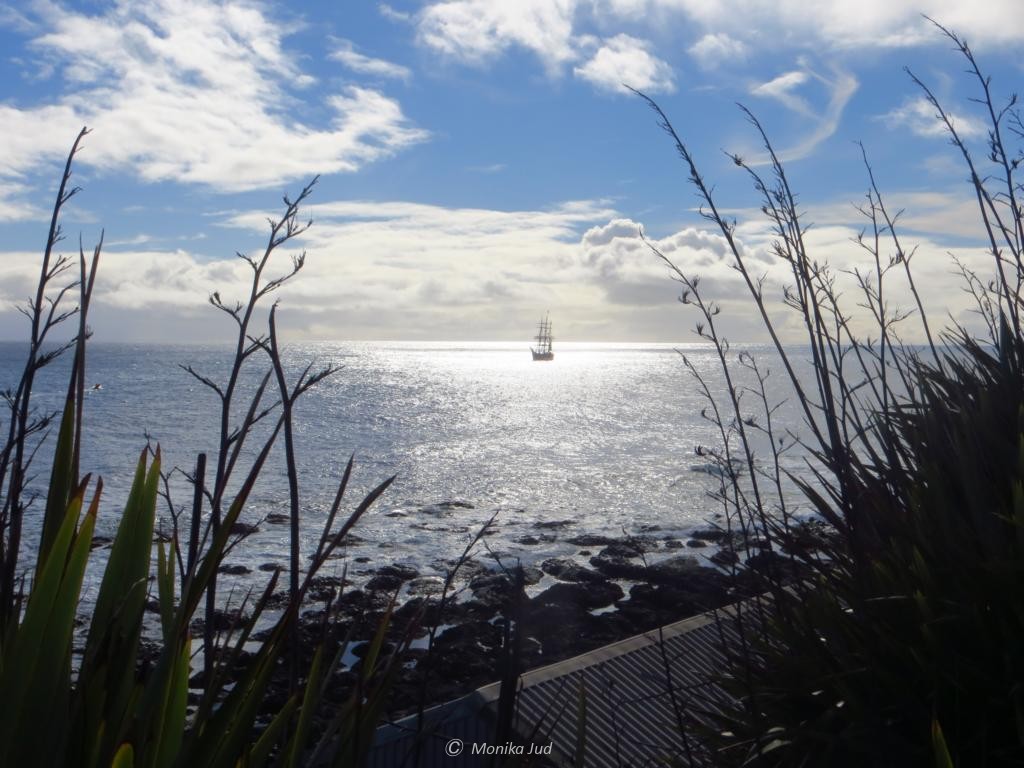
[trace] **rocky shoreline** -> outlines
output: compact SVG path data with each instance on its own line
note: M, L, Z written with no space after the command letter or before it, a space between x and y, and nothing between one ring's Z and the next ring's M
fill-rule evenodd
M744 595L743 580L726 571L738 557L725 532L710 525L680 538L650 530L635 536L576 535L562 540L577 549L574 556L549 558L536 565L517 567L515 558L505 557L491 565L473 558L447 564L456 571L445 592L445 579L404 564L390 563L373 569L360 588L346 589L338 577L321 577L314 585L312 605L301 614L301 625L310 655L329 627L334 646L344 645L342 664L328 686L326 700L341 705L357 687L367 643L391 607L385 654L400 652L401 669L391 688L387 709L392 718L453 699L500 678L508 617L521 629L517 667L522 671L552 663L735 601ZM283 677L273 687L267 703L271 710L287 698ZM762 566L771 553L742 553L751 568ZM537 532L536 536L557 536L558 524Z

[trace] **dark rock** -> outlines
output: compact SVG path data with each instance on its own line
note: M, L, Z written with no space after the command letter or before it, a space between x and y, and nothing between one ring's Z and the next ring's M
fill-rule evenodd
M738 555L733 550L724 550L724 549L715 553L710 557L710 561L720 566L728 566L737 563L739 559Z
M259 530L258 526L238 521L237 521L230 527L230 534L235 535L250 535L258 532Z
M447 645L464 644L468 641L478 641L483 640L487 644L497 647L501 645L501 629L488 622L470 622L448 628L436 638L436 642L441 645Z
M666 549L679 549L684 547L684 543L677 539L671 539L665 541L664 545Z
M271 513L265 517L267 523L278 525L290 523L290 515L279 513Z
M703 540L695 538L691 538L686 541L686 546L692 548L703 548L707 546L707 542Z
M610 578L641 579L645 576L645 566L623 557L611 557L600 555L590 558L590 564L599 572Z
M539 583L542 579L544 574L539 568L528 566L523 566L522 568L525 585L533 585Z
M702 568L696 557L685 555L680 555L660 561L648 567L646 574L649 580L656 583L677 582L686 578Z
M605 582L605 577L593 570L584 567L569 558L550 558L542 563L542 570L560 580L568 582Z
M399 589L405 580L397 576L385 575L377 575L367 581L364 588L368 591L385 592L393 592Z
M617 540L606 536L589 534L584 534L566 539L567 543L580 547L591 547L611 545Z
M378 569L377 574L383 576L392 576L397 577L404 582L415 578L420 575L418 570L406 564L389 564Z
M777 575L781 577L786 576L791 576L795 574L795 569L792 562L786 557L770 550L763 550L747 558L745 562L746 566L760 573L770 573L773 569Z
M604 607L622 598L624 594L620 586L610 582L582 584L576 583L561 582L553 585L535 597L530 604L562 606L571 609L590 609Z
M366 642L355 644L351 647L351 653L362 661L370 651L370 643ZM395 647L392 643L384 642L380 650L380 654L385 655L393 653L395 651Z
M285 566L280 564L271 562L267 562L260 565L257 569L263 572L273 572L279 570L285 570Z
M97 535L92 538L90 545L90 549L95 549L106 546L110 545L112 543L112 539L109 537Z
M544 543L550 543L555 541L556 537L551 534L544 534L536 535L528 534L512 540L516 543L528 546L532 546Z
M729 534L724 529L715 527L695 530L691 532L690 536L695 539L701 539L705 541L712 542L722 541L728 538Z
M407 586L410 594L417 595L427 595L440 593L444 586L444 580L437 576L420 576L409 581Z
M562 529L574 525L574 520L551 520L549 521L539 521L535 522L533 527L536 529L547 530L551 530Z
M372 558L365 556L360 556L353 558L354 562L362 564L366 563L371 562Z
M322 600L333 599L349 582L338 576L326 576L322 575L314 578L311 583L309 593L310 597L315 600Z
M436 505L437 507L449 509L453 508L470 509L475 509L474 505L470 503L462 501L452 500L454 501L444 501Z
M243 575L251 573L251 569L244 565L238 564L225 564L218 567L218 572L222 574L235 575Z
M636 557L644 553L645 550L643 546L637 542L627 540L625 541L615 541L607 545L599 552L599 556L611 558L629 558Z

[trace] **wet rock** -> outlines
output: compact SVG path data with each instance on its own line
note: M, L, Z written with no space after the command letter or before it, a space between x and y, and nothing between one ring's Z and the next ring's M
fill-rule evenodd
M280 564L271 562L261 564L258 568L258 570L264 572L273 572L279 570L285 570L285 566Z
M606 536L589 534L584 534L566 539L567 543L580 547L593 547L610 545L617 540Z
M420 575L418 570L411 566L404 564L389 564L378 569L377 574L383 576L393 576L399 578L404 582L415 578Z
M676 582L683 580L702 568L697 558L689 555L680 555L663 560L648 567L646 573L646 578L655 583Z
M544 574L539 568L528 566L523 566L522 568L524 580L524 584L529 585L533 585L539 583L542 579Z
M539 594L531 601L531 605L561 606L570 609L592 609L607 606L622 598L624 594L620 586L613 582L590 583L578 583L560 582L553 585Z
M217 631L225 631L238 628L244 625L249 619L248 615L244 614L237 609L229 610L224 610L218 609L214 611L213 620L213 629ZM205 620L202 618L192 620L191 629L195 635L201 635L205 627Z
M690 548L703 548L709 545L707 542L701 539L691 538L686 541L686 546Z
M257 525L237 521L230 527L230 535L240 535L247 536L256 533L260 530Z
M615 541L607 545L599 552L599 556L611 558L629 558L636 557L644 553L645 549L643 545L635 541L626 540L624 541Z
M677 539L670 539L665 541L664 545L666 549L679 549L684 547L683 542Z
M536 536L530 535L526 535L513 540L514 542L522 545L531 546L538 545L541 543L541 539Z
M251 569L244 565L238 564L223 564L218 569L218 573L230 575L243 575L251 573Z
M612 557L599 554L588 561L599 572L610 578L641 579L645 576L645 567L624 557Z
M409 581L407 586L408 590L411 595L426 595L439 594L443 589L445 580L437 576L420 576Z
M398 590L405 581L398 576L382 575L377 575L367 581L364 588L368 591L379 592L393 592Z
M703 540L709 542L719 542L727 539L730 535L724 529L715 527L695 530L690 533L691 538Z
M467 509L475 509L474 505L468 502L455 500L451 500L449 501L443 501L436 505L438 507L448 509L456 508Z
M109 537L97 535L92 538L90 545L90 549L95 549L107 546L112 543L112 539Z
M605 577L593 570L587 568L568 558L550 558L542 563L541 567L543 571L562 581L569 582L595 582L606 581Z
M371 562L372 558L365 556L360 556L353 558L354 562L362 564L366 563Z
M446 646L456 645L464 647L470 644L479 644L485 647L500 648L502 641L502 632L501 628L489 622L477 621L454 626L446 630L436 638L437 645Z
M325 576L321 575L316 577L312 580L308 594L313 600L322 600L333 599L349 582L338 576Z
M546 530L556 530L566 528L574 525L574 521L566 519L564 520L536 521L533 526L535 529Z
M780 577L795 576L796 570L792 562L786 557L770 550L763 550L745 559L745 565L749 568L763 574L773 573Z
M739 561L739 556L733 551L724 549L714 553L709 559L712 562L722 567L733 565Z
M276 513L271 513L266 516L266 522L271 524L278 525L286 524L290 522L290 517L288 514Z

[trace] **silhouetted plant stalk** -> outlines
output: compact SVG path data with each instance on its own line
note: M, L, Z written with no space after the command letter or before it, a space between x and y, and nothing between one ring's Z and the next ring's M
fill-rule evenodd
M32 461L40 444L32 440L46 432L56 414L36 412L31 399L36 374L72 347L76 348L77 387L69 386L68 402L76 402L76 423L80 425L84 376L84 343L87 332L86 315L103 238L94 250L91 266L87 266L81 248L79 280L58 285L59 279L72 268L72 259L53 251L64 238L60 222L62 209L81 189L70 185L73 160L89 130L83 127L76 138L68 155L53 207L35 295L19 311L28 318L30 325L29 342L25 365L15 390L2 393L9 412L6 438L0 451L0 590L0 643L19 614L21 605L18 568L24 514L34 499L25 497ZM50 349L43 349L53 331L76 312L80 312L79 333L67 341L57 342ZM79 287L79 306L68 306L67 296ZM77 441L73 449L75 465L73 484L77 485L79 446ZM55 532L45 529L40 546L46 546Z
M254 273L249 304L228 308L215 293L212 302L237 320L239 335L232 370L225 387L189 368L190 373L218 394L222 408L217 474L211 487L206 484L206 455L200 454L192 474L193 496L187 533L179 521L184 511L174 505L159 446L147 444L140 456L116 534L105 556L90 554L103 486L97 479L90 501L86 498L91 476L80 477L88 315L103 239L88 260L80 244L77 281L60 284L60 277L73 268L73 260L54 253L61 238L60 209L79 189L68 187L72 161L86 132L83 128L68 157L55 205L36 294L24 311L31 322L27 360L17 388L4 394L11 415L0 457L0 566L3 624L0 628L0 765L11 765L260 766L272 759L282 766L298 766L310 755L332 763L362 761L417 623L410 622L393 655L383 653L390 611L381 622L359 672L358 691L314 729L313 720L350 637L339 644L333 593L309 667L292 662L288 698L256 727L279 660L298 651L294 629L314 578L350 531L393 481L390 477L367 494L336 528L353 467L349 460L312 560L301 578L298 557L298 476L292 439L292 407L299 396L335 369L306 370L288 388L271 310L268 336L249 335L254 305L301 269L303 257L294 258L291 272L269 279L263 273L272 252L309 226L297 224L298 203L310 193L310 184L294 202L287 198L284 218L271 222L271 234L262 259L246 259ZM291 570L287 604L258 642L252 633L266 613L281 574L276 571L262 590L249 590L217 646L211 621L207 621L205 672L195 710L189 713L193 620L204 598L215 598L215 576L226 555L242 538L232 533L280 433L285 432L292 515ZM22 518L35 499L28 494L34 457L52 423L58 426L38 545L22 547L33 559L29 568L18 565ZM31 399L36 372L70 349L74 350L63 412L38 414ZM236 415L243 365L257 351L266 351L272 364ZM86 567L95 556L104 572L91 616L76 616ZM230 482L255 425L270 422L236 481ZM160 637L143 637L143 614L154 589ZM171 536L157 530L156 506L162 495L171 514ZM68 341L55 340L53 330L77 312L78 330ZM276 372L281 402L264 405L265 389ZM79 658L72 654L79 621L86 622L84 650ZM143 661L143 640L156 641L152 653ZM204 503L212 508L209 525L201 520ZM78 307L69 306L77 287ZM231 593L225 607L237 604Z
M993 170L981 170L953 120L924 82L912 74L968 167L996 277L989 281L962 262L956 262L988 338L980 342L960 323L934 334L910 266L915 253L898 230L901 213L888 209L863 145L860 149L869 184L860 212L867 224L853 241L869 256L870 268L850 270L858 305L873 331L859 334L832 267L807 252L801 214L779 158L756 117L743 108L764 146L770 178L739 156L729 156L751 178L775 237L770 252L791 269L781 301L800 317L812 363L808 379L801 376L772 320L764 277L756 277L734 235L737 224L722 215L692 156L658 105L642 94L681 156L702 203L701 214L718 228L771 340L810 436L780 435L773 417L784 399L766 386L770 372L743 351L736 362L717 326L720 306L702 295L698 277L686 275L651 245L683 287L681 301L698 309L697 334L715 348L725 382L719 392L683 357L708 405L702 414L716 427L720 448L697 447L719 465L721 484L712 495L722 503L725 549L747 554L730 566L737 596L750 596L722 614L718 630L727 671L712 680L719 691L688 713L685 726L701 734L704 759L735 765L1005 765L1024 761L1024 694L1019 689L1024 608L1017 582L1024 555L1024 420L1024 330L1020 323L1021 290L1024 285L1024 189L1017 175L1024 153L1006 146L1006 136L1024 139L1024 128L1015 95L999 108L969 46L952 32L936 24L967 61L988 123L987 158ZM798 444L808 454L804 472L786 471L782 457ZM894 281L902 276L914 307L893 307ZM917 321L925 352L907 342L910 321ZM793 518L806 504L823 528ZM737 361L753 384L742 384L729 372ZM756 435L763 437L767 453L755 456ZM733 471L738 454L747 473Z

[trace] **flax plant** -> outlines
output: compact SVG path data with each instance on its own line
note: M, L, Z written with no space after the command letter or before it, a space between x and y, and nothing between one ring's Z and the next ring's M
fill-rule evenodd
M1024 763L1024 581L1024 328L1021 324L1021 289L1024 284L1024 191L1018 171L1024 159L1024 127L1015 95L1000 105L968 44L953 32L935 24L966 61L978 93L974 100L989 123L986 158L979 160L927 83L908 71L931 105L967 167L992 262L991 279L957 263L984 326L981 339L956 322L937 332L925 315L927 300L914 282L914 255L862 149L868 188L860 210L866 224L855 242L869 258L866 268L851 270L859 305L873 324L873 339L857 333L835 269L810 251L800 208L782 163L756 117L744 109L768 156L768 173L732 155L752 182L775 237L771 250L792 279L780 299L799 319L812 365L804 376L774 323L774 302L735 238L736 223L725 218L690 151L659 106L642 94L671 138L701 201L703 216L719 230L763 323L804 426L803 436L779 434L766 382L770 370L745 352L735 359L719 327L720 308L702 294L698 277L685 274L660 252L682 289L682 300L698 311L697 334L715 347L726 379L718 393L689 365L709 405L704 414L719 430L720 446L701 449L722 467L721 500L737 594L752 596L720 616L720 635L725 671L711 678L705 703L690 706L685 727L701 738L692 760L717 765L802 766L1018 765ZM802 473L784 468L782 456L796 444L808 457ZM899 282L913 299L907 310L893 305L890 298ZM814 512L818 528L793 518L800 506ZM732 372L745 367L747 385ZM925 344L907 343L913 333Z
M196 462L192 516L184 545L176 519L172 537L155 541L157 498L168 489L160 447L142 449L128 497L105 563L95 606L85 621L81 656L73 655L80 594L86 568L93 558L92 537L102 506L102 480L80 476L88 309L100 259L99 244L89 262L79 247L78 279L59 284L74 262L56 253L61 209L79 190L69 186L73 160L87 131L83 128L69 154L56 199L36 294L25 309L31 328L27 362L16 390L5 393L11 416L0 459L0 599L0 696L5 714L0 720L0 765L135 766L297 766L316 756L317 765L348 765L362 762L415 627L411 625L394 654L383 653L390 613L382 620L359 672L357 689L344 704L326 711L323 698L347 646L326 624L306 666L296 638L299 614L316 575L394 478L383 481L345 516L341 514L354 464L349 460L308 569L300 575L297 560L298 486L291 432L291 405L304 392L334 370L305 371L289 389L285 382L272 312L267 336L251 334L254 304L299 271L304 257L296 257L282 277L263 278L271 253L309 226L297 223L298 206L313 189L309 184L294 201L286 197L284 217L273 221L263 258L246 258L254 273L249 303L227 306L215 292L210 302L234 318L240 332L230 376L224 387L190 368L189 372L217 393L222 403L220 438L212 484L205 483L205 455ZM203 604L214 606L216 573L233 543L231 534L282 431L292 499L293 547L288 601L251 653L256 624L263 619L280 575L275 572L245 618L215 648L207 621L205 667L200 694L192 700L193 620ZM34 502L27 493L33 459L50 424L58 425L49 480L42 506L39 542L21 542L22 522ZM34 375L63 352L74 351L63 412L38 414L31 401ZM234 402L243 363L258 352L269 355L270 368L232 427ZM285 655L290 655L291 686L284 704L267 712L266 696ZM269 425L244 471L239 469L242 448L255 425L265 419ZM154 589L160 636L144 637L143 616ZM78 328L68 341L52 343L54 329L77 313ZM281 402L264 405L264 392L276 370ZM142 640L156 640L156 652L143 659ZM32 566L19 563L20 551L32 556ZM201 508L206 501L212 510L205 523ZM77 306L68 306L77 291Z

